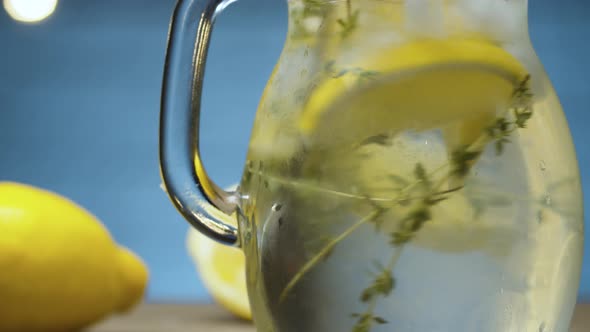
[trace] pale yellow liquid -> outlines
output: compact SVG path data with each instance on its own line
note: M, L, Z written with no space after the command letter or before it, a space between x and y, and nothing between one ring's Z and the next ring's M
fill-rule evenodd
M404 205L392 204L383 215L378 230L372 222L362 224L339 242L284 295L285 289L302 268L330 243L372 212L377 204L397 196L390 174L411 180L416 163L420 163L434 179L443 176L450 157L442 137L442 127L418 132L407 130L395 135L386 145L368 144L353 148L341 148L316 154L303 148L296 123L305 102L304 95L313 91L314 70L321 66L323 54L319 51L313 40L290 40L258 113L241 189L243 196L240 224L243 246L246 252L249 290L258 331L327 331L342 332L353 331L358 318L350 315L366 312L369 305L360 300L361 293L372 283L378 265L391 265L396 284L389 296L379 296L372 306L372 314L387 320L385 324L372 324L370 332L567 332L579 281L583 238L580 189L577 166L568 129L557 98L530 45L526 43L512 53L525 63L533 78L534 114L526 128L513 134L500 156L490 145L471 169L461 189L431 209L432 217L410 242L400 247L392 246L390 238L408 212ZM357 46L366 51L383 39L367 31ZM364 55L353 50L337 52L340 61Z

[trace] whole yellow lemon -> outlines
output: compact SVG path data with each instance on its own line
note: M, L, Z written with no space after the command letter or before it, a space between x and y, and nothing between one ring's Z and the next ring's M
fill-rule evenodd
M99 320L112 312L128 310L141 299L148 279L147 269L138 257L115 243L107 230L93 215L69 200L51 192L21 184L2 182L0 186L0 331L54 332L77 330Z

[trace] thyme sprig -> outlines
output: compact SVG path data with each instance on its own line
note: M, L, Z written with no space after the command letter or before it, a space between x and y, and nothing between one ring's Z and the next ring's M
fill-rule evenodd
M512 104L508 111L482 132L479 137L470 144L457 148L452 152L448 163L430 172L420 162L415 165L412 180L394 174L390 178L396 186L396 194L389 199L381 200L367 199L374 208L369 214L362 218L329 242L305 264L293 277L280 294L280 301L284 300L301 279L305 275L335 249L336 246L355 232L362 226L368 223L374 223L378 231L383 221L382 216L397 206L406 207L413 203L408 212L400 221L397 228L390 235L390 244L394 251L388 263L378 271L370 285L361 292L360 301L367 304L366 312L352 314L357 320L352 332L368 332L374 324L384 324L388 322L374 314L378 299L390 295L394 290L396 282L392 271L400 257L405 244L411 242L419 232L433 217L432 208L450 198L452 194L463 189L463 185L453 186L457 178L462 179L469 175L471 168L489 143L494 142L497 156L503 153L505 144L510 143L510 137L516 130L524 128L533 115L532 102L532 94L529 89L530 76L526 76L515 89L512 96ZM389 144L388 136L378 135L368 140L365 144ZM437 179L435 175L440 171L446 169L445 173ZM420 195L413 195L417 190Z
M346 0L346 9L347 13L346 18L342 19L338 19L337 22L341 29L341 37L346 38L351 35L352 32L357 28L359 20L360 11L358 10L352 11L352 0Z
M352 332L369 332L371 328L375 323L380 324L387 324L387 321L374 314L379 297L385 297L390 295L394 290L396 282L392 272L394 267L401 256L402 247L397 247L394 252L387 265L381 268L379 274L375 277L373 282L362 292L360 300L365 303L367 303L367 309L365 312L358 314L353 314L353 317L358 317L357 321L352 330Z

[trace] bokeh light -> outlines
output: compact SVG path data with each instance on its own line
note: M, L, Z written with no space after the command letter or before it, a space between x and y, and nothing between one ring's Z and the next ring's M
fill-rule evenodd
M10 16L17 21L31 23L38 22L50 16L55 10L57 6L58 0L3 0L3 4L5 9Z

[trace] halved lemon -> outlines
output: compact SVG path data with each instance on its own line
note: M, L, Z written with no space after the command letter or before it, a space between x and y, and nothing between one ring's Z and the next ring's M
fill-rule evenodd
M196 230L191 228L188 233L187 242L189 253L192 257L196 265L205 286L210 292L215 301L237 316L247 320L251 319L251 313L246 284L245 261L244 253L238 248L227 246L210 239ZM225 215L220 212L209 211L226 222L235 224L235 215L232 217Z
M410 130L418 131L444 127L447 133L448 144L452 146L471 143L495 117L498 110L505 109L510 105L514 88L527 77L527 70L516 58L500 47L484 40L474 39L422 39L383 51L376 55L346 66L355 70L351 73L328 79L321 83L311 95L300 118L299 127L308 143L316 147L327 147L357 142L371 136L386 133L393 134Z

